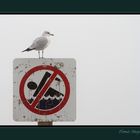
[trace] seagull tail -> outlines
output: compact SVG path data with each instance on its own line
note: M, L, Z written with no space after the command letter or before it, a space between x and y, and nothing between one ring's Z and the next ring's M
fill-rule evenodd
M22 51L22 52L34 50L34 48L28 48Z

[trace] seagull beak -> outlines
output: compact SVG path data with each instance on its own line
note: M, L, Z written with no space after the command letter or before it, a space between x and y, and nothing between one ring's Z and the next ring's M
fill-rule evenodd
M51 36L53 36L55 35L50 33Z

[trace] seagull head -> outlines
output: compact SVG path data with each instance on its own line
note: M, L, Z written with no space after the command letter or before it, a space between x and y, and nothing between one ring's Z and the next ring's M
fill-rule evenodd
M50 36L54 36L54 34L49 33L51 32L45 31L42 33L42 36L46 36L46 37Z

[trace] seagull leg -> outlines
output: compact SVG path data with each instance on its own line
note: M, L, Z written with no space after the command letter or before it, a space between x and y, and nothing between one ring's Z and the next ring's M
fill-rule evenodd
M39 58L40 60L40 51L38 51Z
M42 49L42 58L45 58L43 56L44 52Z

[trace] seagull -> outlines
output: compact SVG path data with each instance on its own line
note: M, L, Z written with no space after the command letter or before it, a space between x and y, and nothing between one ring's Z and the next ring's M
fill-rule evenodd
M32 44L31 46L21 52L25 52L28 51L26 52L34 50L38 51L39 59L40 57L40 51L42 51L42 59L43 57L44 49L47 48L50 42L48 38L50 36L54 36L54 34L49 33L51 32L45 31L42 33L42 36L35 39Z

